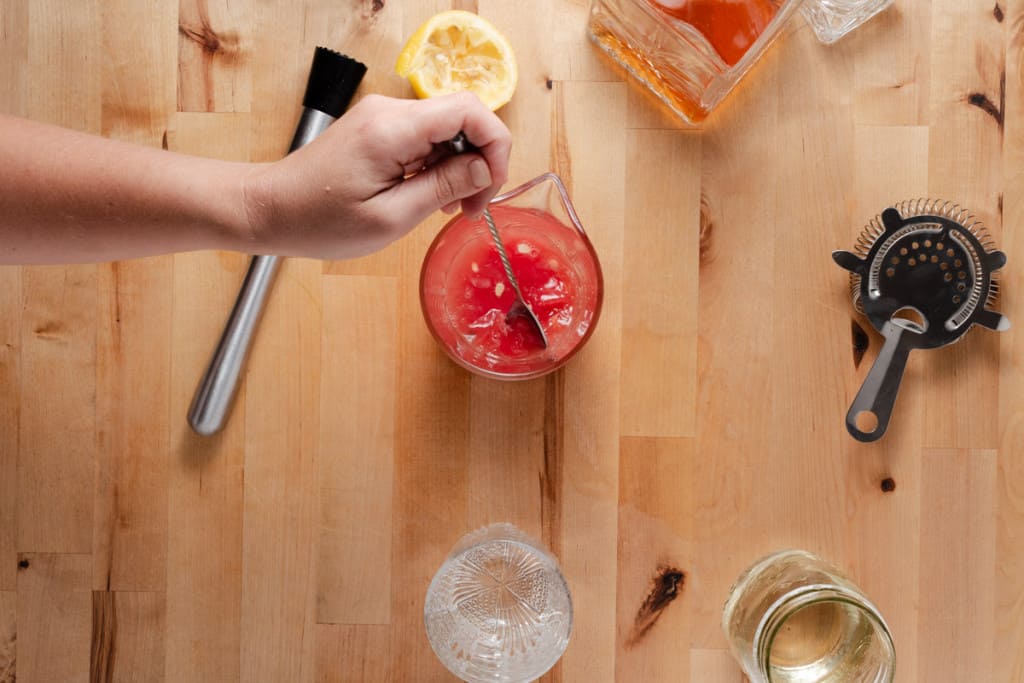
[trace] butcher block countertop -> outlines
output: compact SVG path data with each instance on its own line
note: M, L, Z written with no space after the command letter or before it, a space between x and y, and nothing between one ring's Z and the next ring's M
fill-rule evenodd
M440 213L381 253L353 262L286 261L270 300L226 431L211 439L195 436L186 423L187 407L242 281L248 256L206 252L87 266L0 268L0 681L453 681L429 649L421 616L428 581L461 535L491 522L510 521L549 545L559 559L575 602L571 645L544 681L741 683L720 628L721 608L738 573L766 553L793 546L816 552L847 572L879 607L894 632L900 682L1024 682L1024 196L1018 190L1024 172L1023 1L904 0L835 47L821 46L799 16L701 131L686 130L601 57L585 37L585 0L298 0L3 0L0 4L0 111L147 145L224 159L267 161L283 156L293 133L314 45L333 47L371 66L359 92L412 97L392 66L403 41L427 16L452 7L477 11L505 32L517 53L521 73L515 99L499 112L515 135L510 187L551 169L563 178L603 263L604 312L589 344L561 372L530 382L502 383L472 376L445 358L423 323L417 288L421 258L445 219ZM851 307L846 274L830 259L833 249L851 248L864 223L898 200L930 196L961 202L983 221L1008 257L998 307L1018 326L1002 334L978 328L953 347L912 353L888 433L876 444L858 444L844 430L845 413L881 346L881 338Z

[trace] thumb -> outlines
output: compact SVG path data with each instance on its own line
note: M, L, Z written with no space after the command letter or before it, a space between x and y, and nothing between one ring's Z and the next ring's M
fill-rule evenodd
M449 157L401 183L395 188L394 209L397 214L404 217L411 225L417 224L434 212L445 206L479 193L490 185L492 181L490 170L485 160L478 154L464 154Z

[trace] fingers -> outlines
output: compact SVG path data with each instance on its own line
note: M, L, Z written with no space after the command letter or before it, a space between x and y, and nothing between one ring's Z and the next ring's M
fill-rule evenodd
M439 144L451 139L459 132L464 132L469 140L486 160L492 179L489 189L492 196L508 179L508 168L511 145L511 134L503 122L469 91L412 103L414 112L416 135L434 144Z
M387 202L386 210L395 222L413 227L437 210L457 204L461 199L464 208L468 214L467 201L481 213L489 197L488 193L493 183L493 176L484 158L474 153L450 157L401 183L378 198Z
M372 228L378 240L366 240L382 246L402 236L440 208L453 212L460 204L467 214L477 218L508 177L511 136L503 122L470 92L419 101L367 96L314 143L286 157L305 175L325 184L328 177L339 179L328 184L346 187L346 192L333 194L335 205L329 212L318 194L316 205L325 216L349 216ZM452 156L443 144L462 131L477 150ZM347 152L339 158L337 148Z

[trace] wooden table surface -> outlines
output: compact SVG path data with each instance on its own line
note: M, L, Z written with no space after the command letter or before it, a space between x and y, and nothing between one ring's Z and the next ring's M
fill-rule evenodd
M1021 0L905 0L837 46L822 47L798 18L700 133L681 129L598 55L585 38L585 1L397 0L0 0L0 110L179 152L243 160L273 160L287 151L314 45L333 46L371 65L360 92L411 96L391 67L405 38L432 13L454 6L479 11L507 33L522 69L517 94L501 114L516 136L511 184L553 169L565 180L603 262L607 293L601 322L585 351L554 376L521 384L474 378L444 358L423 325L416 289L421 258L444 219L438 214L392 248L358 262L287 261L258 335L240 398L224 434L199 439L186 426L187 405L238 289L248 258L235 253L198 253L100 265L0 269L0 681L450 681L423 634L423 599L429 580L457 538L483 524L507 520L544 540L559 557L576 603L572 644L545 681L741 681L719 626L720 608L740 570L767 552L794 546L817 552L847 571L879 606L895 632L901 682L1024 682L1024 364L1023 199L1014 189L1024 173ZM920 195L961 201L983 221L1009 256L999 308L1019 326L1002 335L979 329L951 348L912 355L889 432L875 445L858 444L844 432L844 414L881 342L851 310L846 276L830 259L832 249L849 247L865 222L892 202ZM682 573L674 600L656 600L675 570Z

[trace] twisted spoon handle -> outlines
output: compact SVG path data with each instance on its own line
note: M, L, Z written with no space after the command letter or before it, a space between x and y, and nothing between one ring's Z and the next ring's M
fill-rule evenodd
M489 209L484 209L484 218L496 246L507 278L514 289L517 299L524 300L517 279L513 273L508 255L505 246L500 237L493 218Z

